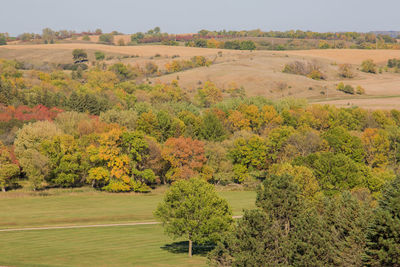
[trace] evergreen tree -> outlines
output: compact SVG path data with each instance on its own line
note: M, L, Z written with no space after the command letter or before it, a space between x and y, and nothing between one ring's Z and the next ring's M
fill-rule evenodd
M327 264L331 251L328 233L324 221L317 211L301 198L300 190L291 176L285 174L281 176L269 176L258 190L256 204L260 209L246 211L243 217L233 231L223 239L209 255L210 262L214 265L251 266L321 266Z
M338 266L362 266L363 262L363 255L366 244L366 233L371 216L370 200L367 196L367 201L361 201L357 199L349 192L346 191L339 195L332 197L326 199L325 203L324 218L327 227L325 230L329 235L333 246L329 260L329 263Z
M397 177L392 183L387 186L383 193L382 198L379 202L379 205L374 214L374 217L367 234L367 246L365 259L368 266L400 266L400 177Z

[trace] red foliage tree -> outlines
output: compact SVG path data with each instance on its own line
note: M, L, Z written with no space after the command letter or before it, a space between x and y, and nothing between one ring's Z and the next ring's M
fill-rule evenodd
M12 106L0 106L0 121L7 122L14 119L21 121L34 121L47 120L51 121L60 113L64 111L54 107L50 109L42 105L38 105L32 108L25 106L20 106L16 108Z

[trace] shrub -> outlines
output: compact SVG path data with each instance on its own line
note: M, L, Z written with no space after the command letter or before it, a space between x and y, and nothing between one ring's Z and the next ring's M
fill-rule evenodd
M365 94L365 89L359 85L359 86L356 87L356 93L360 95Z
M196 41L195 39L194 45L195 43L195 47L201 47L206 48L207 46L207 40L203 39L197 39Z
M240 48L240 42L236 40L234 41L229 41L225 42L224 47L226 49L230 49L239 50Z
M118 41L118 45L121 46L125 46L125 41L123 39L119 39Z
M361 71L368 73L375 73L377 72L376 68L376 64L372 61L374 60L369 59L364 61L363 61L361 65Z
M171 40L163 40L162 43L163 45L174 46L179 46L179 43L177 41Z
M355 90L354 89L351 85L344 85L344 83L342 82L337 85L337 90L341 91L348 94L354 94Z
M354 77L354 73L352 71L351 65L349 64L343 64L339 65L339 76L345 78L352 78Z
M86 60L87 62L87 54L85 50L81 49L74 49L72 53L73 57L73 60L76 61L84 61Z
M100 51L96 51L94 55L95 55L96 60L103 60L105 59L105 55L104 53Z
M312 70L307 76L307 77L312 79L315 80L320 80L324 79L324 75L318 70Z
M242 41L240 44L240 50L251 50L251 51L256 49L256 46L254 42L249 40L245 41Z
M155 63L151 62L147 62L145 66L146 69L146 73L149 74L153 74L157 73L158 69L158 67Z
M88 35L84 35L82 38L83 41L90 41L90 37Z
M319 43L319 48L322 49L329 49L330 47L329 43L327 41L323 40L322 39Z
M292 74L294 74L306 76L312 79L318 80L325 79L324 75L322 73L319 69L319 68L316 64L307 62L296 61L292 63L290 63L285 65L283 70L282 71L282 72Z
M400 68L400 59L389 59L387 65L387 67L392 68L396 68L394 67Z
M99 36L99 42L105 43L112 44L114 40L114 36L111 34L103 34Z
M89 68L88 67L87 65L83 63L78 63L80 64L59 64L57 65L58 67L63 69L64 70L68 70L77 71L79 67L81 70L85 70Z

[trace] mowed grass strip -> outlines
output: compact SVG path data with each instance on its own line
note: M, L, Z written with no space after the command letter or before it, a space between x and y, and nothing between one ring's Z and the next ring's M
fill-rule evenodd
M202 255L195 254L193 258L188 258L185 248L180 246L179 252L171 251L170 247L177 247L178 243L164 234L161 225L144 225L140 226L130 226L99 228L71 229L63 229L40 231L0 232L0 265L13 266L206 266L206 258Z
M156 209L158 203L162 200L165 190L162 189L150 194L113 194L93 191L83 192L63 192L55 191L57 194L46 196L35 196L12 194L6 194L1 196L0 201L0 229L53 226L85 225L96 224L154 221L153 211ZM223 191L218 193L228 200L235 215L241 215L243 209L254 207L255 197L255 192L249 191Z

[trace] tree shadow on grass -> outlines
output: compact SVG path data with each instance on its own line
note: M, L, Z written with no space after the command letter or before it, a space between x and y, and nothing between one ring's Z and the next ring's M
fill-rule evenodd
M170 244L167 244L161 247L161 249L165 250L171 253L178 254L186 254L188 253L189 243L188 241L181 241L179 242L174 242ZM215 246L216 245L210 244L199 245L197 244L193 244L193 255L195 255L206 256Z

